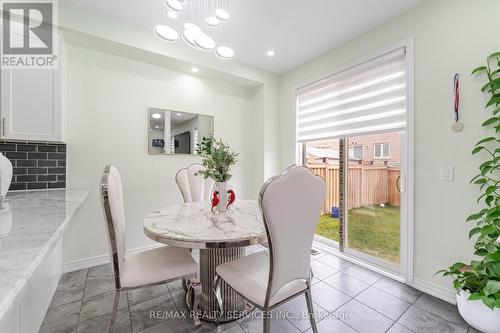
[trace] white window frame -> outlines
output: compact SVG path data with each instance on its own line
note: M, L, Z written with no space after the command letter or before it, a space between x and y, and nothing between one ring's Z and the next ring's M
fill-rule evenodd
M390 155L391 150L390 143L386 142L382 142L384 143L377 143L373 144L373 158L376 159L388 159L391 157L391 153ZM381 156L376 156L376 146L380 144L380 148ZM387 155L385 155L385 152L384 145L387 145L388 149Z
M365 260L360 260L355 257L348 255L338 250L338 243L319 236L315 236L314 246L322 249L326 252L330 252L346 259L412 286L414 285L414 262L413 258L414 248L413 236L414 232L413 209L414 169L414 38L413 36L383 48L364 57L356 61L344 65L297 83L294 88L296 90L344 71L387 53L402 47L406 47L407 93L407 114L406 129L401 142L401 167L406 169L406 175L402 175L401 183L404 188L405 195L401 202L403 221L401 231L401 273L395 273L388 270L381 265ZM305 150L302 143L296 142L296 152L295 159L297 164L302 164L304 160ZM295 94L293 103L295 110L295 119L294 138L297 138L298 128L298 123L297 119L298 111L298 98Z
M364 157L364 145L358 144L354 144L356 145L352 145L348 146L348 158L351 158L351 148L352 150L352 156L353 160L355 158L354 153L354 149L358 147L361 147L361 157L362 158L358 159L362 161ZM357 158L356 160L358 160Z

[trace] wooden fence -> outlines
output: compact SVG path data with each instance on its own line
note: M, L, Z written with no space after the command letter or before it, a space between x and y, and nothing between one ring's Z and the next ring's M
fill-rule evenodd
M377 204L388 203L394 206L400 206L400 194L397 186L397 182L400 175L400 169L384 166L369 166L357 165L355 166L349 166L348 175L348 186L347 199L348 209ZM339 207L339 165L317 164L308 164L308 167L316 174L324 178L327 184L327 192L323 209L324 213L329 213L332 207Z

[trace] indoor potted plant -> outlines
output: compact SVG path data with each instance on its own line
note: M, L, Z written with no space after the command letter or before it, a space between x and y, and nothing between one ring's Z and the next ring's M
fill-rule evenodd
M197 147L196 151L202 158L202 163L205 169L205 170L198 172L203 175L205 179L210 177L215 181L212 196L212 211L216 211L223 214L234 201L235 197L234 191L228 188L228 182L232 176L229 172L231 167L236 164L237 160L236 158L238 154L235 152L225 143L221 139L217 140L211 136L209 137L204 137L201 142Z
M457 304L459 312L468 324L481 331L488 333L500 333L500 200L499 193L500 153L498 132L500 132L500 51L489 56L485 65L474 69L473 74L486 74L488 81L481 90L491 96L486 105L486 109L491 112L491 117L486 120L482 126L493 131L491 135L479 141L473 150L471 154L485 153L486 159L479 167L479 174L470 181L480 186L481 194L477 201L483 204L483 208L478 212L469 216L466 221L475 223L469 234L470 238L477 237L474 248L479 260L473 261L468 265L458 262L447 269L439 272L452 277L454 286L457 291Z

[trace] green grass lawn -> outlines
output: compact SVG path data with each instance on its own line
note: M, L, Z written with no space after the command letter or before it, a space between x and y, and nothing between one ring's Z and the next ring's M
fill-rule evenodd
M348 239L349 247L394 263L400 263L400 207L388 207L384 208L376 206L368 207L356 208L349 210L349 226ZM316 233L324 237L337 241L339 240L339 220L328 215L322 215L317 226Z

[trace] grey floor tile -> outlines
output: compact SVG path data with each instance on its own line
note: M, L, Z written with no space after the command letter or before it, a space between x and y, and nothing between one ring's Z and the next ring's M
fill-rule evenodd
M388 318L367 306L354 299L353 299L334 312L339 315L342 321L360 333L381 333L385 332L393 325L394 321Z
M383 276L380 274L363 267L358 265L353 264L343 270L343 272L351 276L368 284L372 284L380 280Z
M147 287L138 289L128 290L127 293L128 297L128 301L130 305L138 303L152 299L160 296L164 294L168 294L169 290L165 283L160 285Z
M351 297L335 289L327 284L323 282L319 282L311 287L313 300L314 302L329 312L331 312L335 310L347 302L351 299Z
M90 268L89 267L86 284L84 292L84 298L95 296L103 293L111 291L115 289L114 278L110 263L109 264L99 266Z
M325 264L318 261L312 261L311 264L311 268L313 272L314 277L320 280L322 280L327 277L337 272L338 270Z
M346 260L336 256L334 255L328 254L324 256L317 260L332 267L338 270L342 270L352 265L352 263Z
M106 293L83 299L80 316L80 322L86 321L90 319L106 315L111 313L113 308L115 293L114 291ZM127 301L127 292L121 292L119 303L119 310L128 306Z
M77 333L88 333L107 332L108 330L111 318L111 313L108 314L84 321L85 322L79 321ZM118 311L115 321L113 329L113 333L132 333L129 312L128 307Z
M238 320L238 323L245 333L261 333L263 329L263 321L261 315L255 315L250 317ZM270 325L272 333L299 333L300 331L290 322L286 319L282 318L273 318ZM254 311L257 312L261 311Z
M134 333L156 325L170 319L175 319L175 316L177 309L170 295L162 295L162 296L140 303L135 304L130 306L130 313L132 324L132 328Z
M471 326L470 326L467 332L468 333L482 333L482 332L476 329Z
M52 307L81 300L83 297L83 293L87 276L87 269L62 274L60 281L52 299L50 307Z
M340 290L348 295L353 297L357 295L371 285L365 283L342 272L339 272L323 280L323 281L336 289Z
M397 323L396 323L386 332L389 333L412 333L413 331Z
M375 283L373 286L384 291L393 295L409 303L413 303L423 293L407 285L393 279L386 277Z
M416 332L437 333L462 333L467 332L467 328L462 327L449 322L438 316L412 305L401 317L398 321L400 324Z
M278 307L275 311L279 311L282 316L287 318L290 322L300 330L304 331L311 327L310 320L308 316L308 312L307 307L305 296L301 295ZM316 320L318 322L330 313L324 309L317 304L313 304L314 311Z
M183 290L182 283L182 281L181 280L177 280L172 282L167 283L167 286L171 293L172 292L180 290Z
M467 328L468 324L464 321L460 315L456 306L427 294L423 294L414 304L415 306L432 313L457 325Z
M228 333L244 333L244 331L237 323L236 325L226 330L225 330L221 332Z
M142 333L190 333L192 332L188 331L184 324L182 320L178 318L173 318L162 322L158 324L147 328L139 332Z
M370 287L357 296L356 295L355 299L368 306L385 315L393 320L396 320L412 305L394 296L374 287Z
M43 322L40 329L39 333L65 332L72 332L76 330L82 301L75 301L77 302L68 303L60 306L49 308L46 314Z
M319 333L356 333L356 331L352 328L347 325L343 322L333 317L329 317L324 319L320 322L317 325L317 326ZM312 329L308 329L305 333L313 333Z
M193 320L190 318L186 318L184 321L184 325L189 333L219 333L226 332L236 326L240 330L235 332L243 332L243 331L236 321L227 322L225 323L221 323L218 325L214 323L202 321L202 324L198 326L195 326Z

